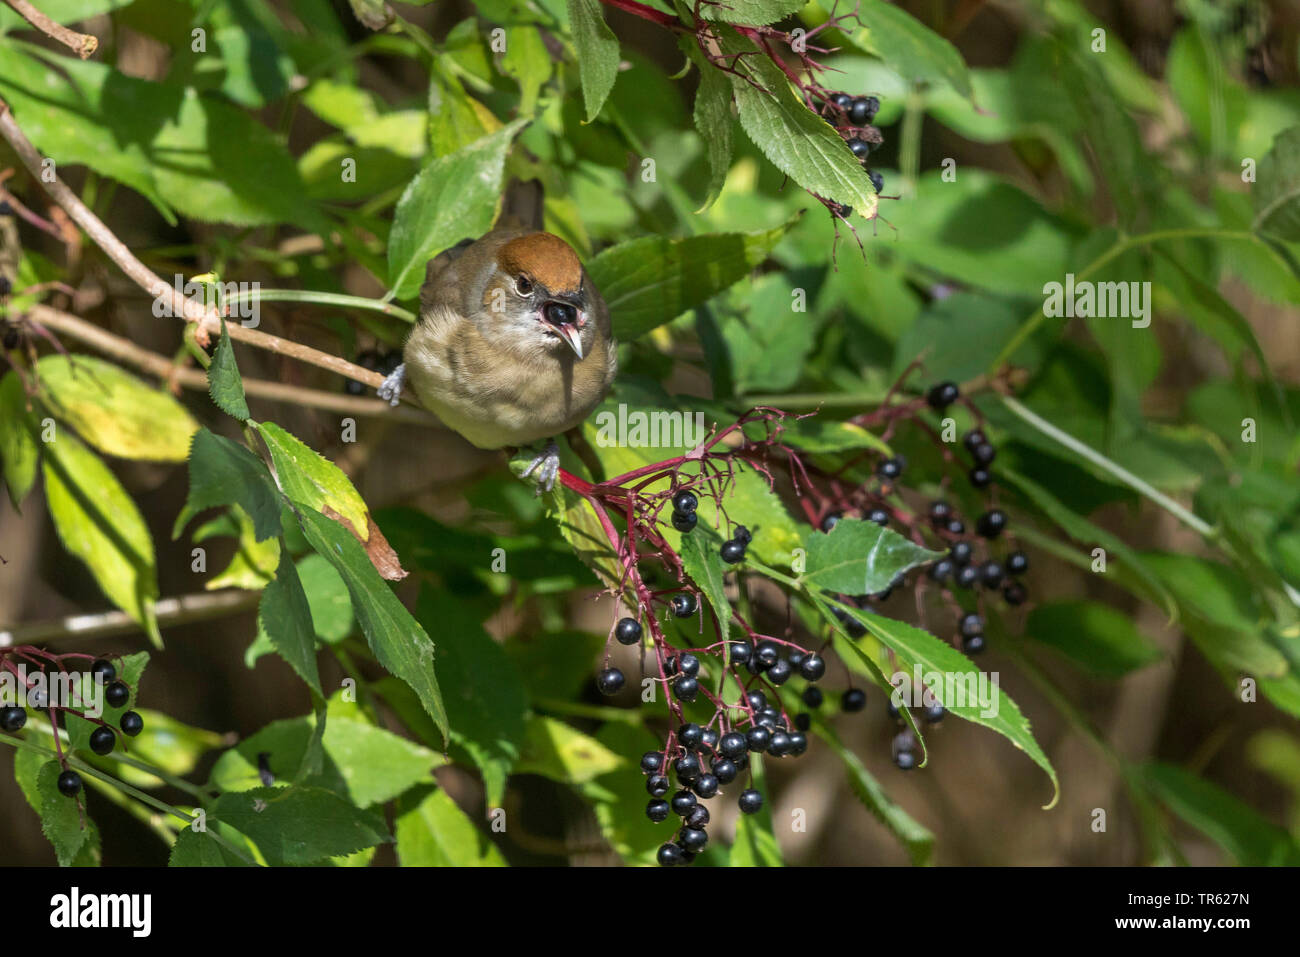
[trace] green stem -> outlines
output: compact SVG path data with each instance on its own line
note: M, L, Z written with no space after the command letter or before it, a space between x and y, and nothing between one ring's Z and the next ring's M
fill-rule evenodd
M804 586L801 581L774 570L751 558L747 558L746 563L750 569L780 582L800 592L804 591Z
M1131 249L1165 241L1200 238L1215 238L1260 242L1260 238L1251 232L1227 230L1217 227L1183 227L1150 232L1142 235L1121 239L1095 259L1076 276L1076 282L1085 279ZM1026 320L988 368L988 373L993 374L1004 365L1048 317L1040 307L1029 315Z
M773 394L744 395L740 398L748 404L774 407L785 409L827 407L846 407L875 406L883 402L886 396L886 391L882 389L871 393L810 393L781 395Z
M242 294L237 294L226 298L224 302L229 305L234 305L244 301L287 302L300 302L367 310L382 313L410 322L415 322L417 318L415 314L391 303L365 297L309 290L275 289L259 289Z
M1010 396L1001 396L1001 401L1012 413L1081 457L1116 477L1139 493L1167 511L1208 539L1216 539L1220 532L1145 481L1102 454L1039 416Z

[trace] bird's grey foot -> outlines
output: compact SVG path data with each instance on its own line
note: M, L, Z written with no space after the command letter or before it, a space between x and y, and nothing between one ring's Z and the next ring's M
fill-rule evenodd
M536 471L538 472L536 494L540 495L544 491L548 492L552 490L560 467L560 458L558 446L554 440L549 440L540 455L534 458L521 476L526 478Z
M398 406L406 377L405 363L397 366L395 370L385 378L377 391L379 397L389 402L391 406Z

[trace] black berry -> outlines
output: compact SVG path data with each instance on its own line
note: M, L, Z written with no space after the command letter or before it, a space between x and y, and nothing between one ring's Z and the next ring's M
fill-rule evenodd
M978 654L985 648L985 640L983 635L976 635L963 639L963 650L968 654Z
M870 152L871 146L864 140L856 137L847 141L849 148L855 157L861 160L866 158Z
M942 411L959 397L960 391L957 385L949 380L933 386L926 394L926 400L930 407L938 411Z
M931 579L937 582L943 582L952 576L955 566L951 559L945 558L937 561L931 564L928 570L928 574Z
M976 462L982 466L988 466L996 458L996 449L991 443L985 442L977 446L972 450L972 454Z
M10 733L17 732L25 726L27 719L27 712L23 707L12 706L0 709L0 730Z
M821 530L828 533L832 530L839 521L842 516L838 513L832 513L824 517L820 524Z
M843 694L841 700L841 707L844 712L860 712L866 707L866 694L863 690L855 688L849 688Z
M960 568L955 579L957 586L964 588L973 588L979 577L979 571L972 565L967 565Z
M1016 551L1007 556L1006 563L1006 571L1013 576L1019 576L1027 572L1029 565L1028 558L1024 552L1020 551Z
M674 767L679 782L686 784L698 778L701 771L701 762L697 755L688 753L676 759Z
M685 818L685 823L689 826L695 828L703 828L710 822L710 814L709 809L704 805L698 803Z
M692 616L697 610L697 601L695 595L689 592L682 592L673 596L671 603L671 607L675 617L684 618Z
M826 667L825 660L813 653L806 656L800 665L800 672L803 678L811 683L817 681L825 675Z
M968 433L963 438L963 444L967 450L973 452L975 448L987 441L985 435L981 430L975 429Z
M642 757L640 765L643 772L650 774L657 772L663 767L664 755L658 752L646 752Z
M59 774L56 784L58 789L61 794L67 797L74 797L81 791L83 784L81 776L76 772L72 770L66 770Z
M980 569L980 576L984 585L989 588L996 588L1000 586L1004 578L1004 570L999 562L991 560L984 563Z
M104 691L105 700L108 705L113 708L119 708L125 706L129 700L130 694L129 688L123 683L119 681L114 681L107 686Z
M736 758L747 750L746 736L738 732L732 731L722 736L719 741L718 748L719 753L727 758Z
M109 661L105 659L96 659L91 666L90 672L93 678L104 683L112 682L117 676L116 667Z
M774 685L779 686L785 683L793 675L793 670L788 661L780 659L766 671L766 677L768 681Z
M1007 514L999 509L993 509L980 516L977 525L977 531L983 537L991 539L1000 535L1007 526Z
M807 707L814 709L820 708L824 700L824 695L820 688L813 686L809 686L804 691L801 698Z
M143 718L137 713L133 711L127 711L121 717L119 723L119 728L124 734L134 737L142 732L144 725Z
M682 513L692 513L696 511L698 507L698 498L691 490L681 490L674 495L672 499L672 504L675 511Z
M616 668L602 670L597 677L597 686L601 693L608 696L616 695L623 687L625 683L625 678L622 672Z
M656 856L657 862L663 866L674 866L679 865L685 862L685 857L682 849L676 843L665 843L659 849Z
M877 507L870 510L866 517L868 521L883 527L888 525L890 517L889 513L885 509Z
M708 838L706 831L700 828L696 828L688 826L682 828L679 834L679 843L689 850L697 852L707 844Z
M624 645L633 645L639 642L642 636L642 627L634 618L626 617L619 620L616 625L615 632L616 641Z
M718 792L720 783L718 778L714 775L710 773L702 773L694 783L693 788L696 794L703 799L708 799L714 797Z
M1002 592L1004 600L1009 604L1015 606L1021 605L1027 598L1027 593L1025 587L1018 582L1013 581L1005 585Z
M956 542L950 550L950 558L955 565L962 566L969 564L972 556L972 546L967 542Z
M930 518L937 524L945 523L953 517L953 510L951 505L947 501L941 500L936 500L930 504L929 511Z
M733 664L743 664L749 660L753 648L749 644L741 642L732 642L729 649L730 659Z
M720 758L711 762L711 772L720 784L728 784L735 780L739 770L737 764L732 760L725 758Z
M848 116L851 123L855 126L861 127L870 123L875 116L879 108L879 100L875 97L869 96L853 99L848 110Z
M873 186L877 194L883 193L884 184L883 175L877 171L869 169L868 173L869 179Z
M772 735L767 728L760 726L750 728L746 735L749 752L761 752L766 751L770 743Z
M724 542L720 549L720 555L723 561L728 564L734 564L738 563L744 559L746 551L746 546L738 541L732 540Z
M694 677L686 676L682 676L673 684L673 691L676 698L682 701L690 702L694 700L698 694L699 688L699 681Z
M984 625L983 619L978 614L970 613L964 616L960 622L959 629L962 636L967 638L982 634Z
M747 789L739 795L738 804L741 811L746 814L753 814L758 812L763 807L763 798L761 793L754 789Z
M696 526L698 519L697 512L686 512L674 511L671 517L671 521L674 528L683 533L688 533Z
M697 800L696 795L687 790L680 790L671 798L671 807L672 811L680 816L684 816L689 814L690 810L696 806Z
M671 808L668 802L661 799L652 799L646 806L646 816L652 821L658 823L666 820L671 812Z
M647 779L646 786L646 791L655 797L662 797L667 793L671 786L669 780L666 776L659 774L653 774Z
M110 727L98 726L91 734L89 740L90 749L96 754L101 756L109 754L114 748L116 741L116 736Z
M746 546L752 542L752 533L743 525L736 525L733 531L733 539Z
M970 470L968 477L972 486L978 489L982 489L988 486L992 479L991 473L985 468L981 467L977 467Z
M877 473L882 479L891 480L897 479L903 473L903 464L898 457L894 457L881 462L877 468Z
M692 723L688 723L682 725L678 730L677 735L678 739L682 746L690 750L694 750L698 748L702 742L703 738L703 730L698 724Z

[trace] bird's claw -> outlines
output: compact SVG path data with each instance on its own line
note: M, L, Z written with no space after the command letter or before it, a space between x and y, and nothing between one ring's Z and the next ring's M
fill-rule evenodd
M397 366L383 381L377 392L380 398L388 401L390 405L395 407L399 404L406 377L405 363Z
M560 465L560 457L558 447L554 440L549 440L541 453L533 459L521 475L525 478L529 477L534 471L538 471L536 495L540 495L543 491L549 492L553 489Z

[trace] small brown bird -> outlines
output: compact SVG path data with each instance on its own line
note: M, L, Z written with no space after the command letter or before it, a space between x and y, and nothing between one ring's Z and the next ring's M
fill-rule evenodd
M404 347L404 363L385 380L378 394L396 405L407 382L423 405L475 446L486 449L523 446L544 438L550 441L524 474L537 470L540 487L551 489L560 463L553 437L581 423L604 396L617 372L616 351L608 308L572 248L556 235L510 225L448 250L429 262L422 290L420 316Z

